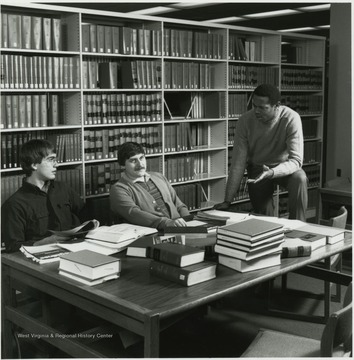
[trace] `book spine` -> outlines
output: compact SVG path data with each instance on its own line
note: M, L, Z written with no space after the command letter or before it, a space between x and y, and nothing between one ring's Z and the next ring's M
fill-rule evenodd
M309 246L304 245L306 246L283 247L282 250L282 252L281 257L284 258L299 257L310 256L312 251L311 246L307 245Z
M172 265L178 266L179 267L181 263L181 257L175 254L170 253L170 252L155 248L150 248L146 251L152 259L158 261Z
M150 273L164 279L173 281L186 286L188 281L188 273L181 268L173 266L171 266L162 262L156 261L152 261L150 265Z

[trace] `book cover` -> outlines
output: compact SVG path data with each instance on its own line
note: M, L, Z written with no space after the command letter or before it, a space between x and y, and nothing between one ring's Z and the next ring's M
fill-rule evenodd
M227 241L217 238L217 239L216 243L222 245L235 249L237 249L251 254L257 252L275 247L284 242L283 236L280 237L280 238L267 243L263 243L253 247L247 246L242 245L235 242L231 242Z
M206 250L186 245L178 244L168 242L170 243L163 243L155 245L149 251L149 256L153 259L162 262L177 266L182 267L190 265L195 264L204 260L205 251Z
M283 232L283 225L264 220L260 220L256 218L253 218L233 224L218 228L218 233L243 239L253 240L252 241L263 238Z
M278 253L274 253L249 261L247 261L219 254L218 257L218 263L222 265L243 273L246 272L253 271L273 266L280 265L281 263L281 255L279 251Z
M102 277L97 279L91 280L89 280L77 275L77 274L70 273L63 270L59 270L59 274L79 282L85 285L92 286L100 284L107 281L119 278L120 275L118 274L114 274Z
M291 247L300 246L310 246L312 250L314 250L325 245L326 245L326 237L325 235L321 235L309 232L302 231L297 229L285 232L285 238L286 244L283 244L283 248L285 246L293 246Z
M108 255L104 255L90 250L82 250L78 251L72 252L61 256L59 265L59 269L72 274L77 275L86 279L93 280L106 276L120 273L120 259Z
M217 239L222 240L242 246L249 248L252 248L257 247L261 245L268 244L278 240L284 238L284 234L280 233L266 238L255 241L252 241L240 239L230 236L219 234L217 234Z
M175 266L158 261L151 261L150 268L150 273L158 277L178 283L185 286L191 286L205 281L210 280L216 277L216 269L217 263L204 261L197 264L190 265L182 268L177 266Z
M31 259L35 262L38 262L39 264L43 264L56 261L59 261L60 257L70 252L66 249L62 248L55 244L46 244L48 245L32 246L21 246L20 250L26 257Z
M183 235L177 235L163 236L153 235L151 236L145 236L138 239L133 242L128 246L126 254L128 256L144 257L148 257L152 247L155 245L167 242L176 243L184 245L185 243L185 239Z
M316 234L326 236L327 240L327 244L333 244L338 242L344 239L345 235L345 229L343 229L332 227L325 226L317 224L313 224L307 223L307 224L303 226L298 228L297 230Z
M310 245L296 245L292 244L291 239L286 239L283 244L281 257L283 258L300 257L306 256L310 256L312 252L312 249Z

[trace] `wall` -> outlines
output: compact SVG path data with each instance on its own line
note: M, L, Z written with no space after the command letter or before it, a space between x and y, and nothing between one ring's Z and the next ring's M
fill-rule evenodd
M337 175L337 169L341 169L341 177L351 177L352 173L352 121L351 108L352 104L351 79L352 78L351 69L351 3L341 3L335 4L331 4L329 63L328 111L327 141L326 148L327 152L325 180L334 179Z

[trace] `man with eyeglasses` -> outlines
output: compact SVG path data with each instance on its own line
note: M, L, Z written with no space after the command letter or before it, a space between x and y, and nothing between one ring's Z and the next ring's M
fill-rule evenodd
M274 206L273 201L274 185L278 184L287 189L289 194L289 218L306 221L305 215L308 201L307 188L307 179L306 174L302 169L304 147L303 142L303 136L301 119L298 113L286 106L280 105L280 93L276 86L263 83L254 90L252 98L253 109L242 115L237 123L231 165L228 178L224 202L216 205L214 209L227 210L232 202L239 187L246 168L247 170L249 197L255 212L264 215L274 216Z
M77 226L85 219L84 203L77 193L63 182L55 181L57 170L57 161L54 147L48 140L34 139L22 145L20 152L20 162L25 175L22 186L4 203L1 210L2 226L2 236L7 252L17 252L22 245L40 245L58 242L58 237L50 234L49 230L67 230Z
M139 144L135 142L125 142L118 150L118 162L124 169L121 179L113 185L110 191L110 199L111 209L115 215L130 223L143 226L151 227L161 230L168 226L174 226L181 227L187 225L183 217L189 216L190 214L185 204L180 200L175 191L166 178L161 174L157 172L146 172L146 161L144 148Z

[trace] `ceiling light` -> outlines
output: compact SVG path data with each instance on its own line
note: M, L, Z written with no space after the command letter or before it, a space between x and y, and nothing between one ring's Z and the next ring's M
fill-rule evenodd
M331 5L332 4L324 4L320 5L316 5L312 6L304 7L297 8L298 10L311 12L312 11L318 11L329 10Z
M311 31L316 30L316 28L314 27L304 27L300 28L296 28L288 29L277 30L280 32L294 32Z
M230 22L243 21L248 19L246 19L241 17L237 17L234 16L230 17L216 19L206 20L206 22L225 23Z
M160 6L156 7L155 7L133 11L129 12L128 14L147 15L153 15L162 14L170 12L177 11L173 8Z
M242 16L249 18L264 18L277 16L281 16L295 14L300 13L300 11L292 9L286 9L282 10L272 11L266 12L256 13L244 15Z
M195 1L197 2L183 2L170 4L168 5L174 8L186 9L187 8L201 7L201 6L205 5L209 6L210 5L221 4L218 2L201 2Z
M317 28L324 29L329 29L330 27L330 25L320 25L322 26L317 26Z

